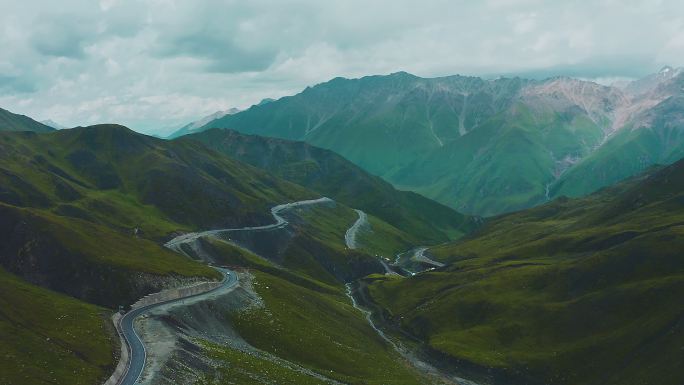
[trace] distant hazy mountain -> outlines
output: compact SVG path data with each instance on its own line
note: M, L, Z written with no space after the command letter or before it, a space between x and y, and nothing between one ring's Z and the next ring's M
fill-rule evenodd
M667 67L658 73L627 84L608 86L565 77L557 77L541 81L516 78L485 79L461 76L425 79L402 72L384 76L371 76L358 79L339 78L311 87L292 97L287 97L209 122L195 131L216 127L229 128L248 133L305 141L337 152L369 171L385 178L399 187L414 190L468 213L491 215L536 205L559 195L583 195L637 173L654 163L671 163L684 155L681 116L684 112L682 86L684 79L681 70Z
M38 122L26 116L13 113L0 108L0 131L23 131L46 132L54 131L54 128Z
M222 111L218 111L214 113L204 117L199 120L190 123L182 127L174 132L167 137L174 138L191 133L196 132L209 123L217 119L219 119L227 115L231 115L240 112L240 110L236 108L232 108Z
M39 123L41 123L48 126L58 130L67 128L67 127L53 121L54 120L49 119L48 120L44 120Z

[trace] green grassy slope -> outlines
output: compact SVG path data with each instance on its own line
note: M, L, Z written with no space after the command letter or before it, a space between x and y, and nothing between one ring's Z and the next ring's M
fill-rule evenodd
M122 126L105 125L59 131L51 134L9 133L0 134L0 159L2 163L0 171L0 200L13 205L46 208L76 215L88 215L92 220L112 226L132 229L147 220L149 225L141 229L150 237L163 237L173 228L205 228L242 223L253 223L269 218L268 209L273 205L285 201L313 197L313 193L210 150L196 142L169 142L135 133Z
M73 298L111 308L128 303L169 283L193 277L215 278L217 274L210 268L164 249L159 243L173 231L270 222L269 207L277 203L321 196L214 151L195 141L163 141L136 134L121 126L98 126L44 134L26 133L0 133L0 265L25 280L8 275L13 281L38 294L26 294L37 298L47 287L72 297L54 294L55 306L64 301L64 314L72 323L74 335L94 334L82 347L73 341L59 346L89 355L70 357L55 350L45 350L41 366L64 360L65 366L51 374L54 382L61 383L74 376L72 367L80 360L87 361L78 368L89 382L111 369L112 341L101 341L106 336L100 328L108 320L100 318L101 324L95 324L91 315L104 310ZM235 318L251 343L329 376L355 383L421 383L404 364L395 362L397 354L380 340L359 312L354 310L345 295L341 283L382 269L371 253L377 246L370 243L365 250L353 251L344 248L344 233L356 219L356 213L340 203L329 207L299 208L287 214L292 223L281 233L287 233L287 242L274 242L275 247L281 249L276 258L288 271L263 261L257 266L259 279L280 289L274 294L260 293L268 303L268 312L249 313L249 322ZM7 355L28 368L27 357L13 353L21 349L8 333L20 323L31 349L39 349L41 342L28 334L41 332L43 326L30 320L10 321L6 330L3 319L1 338L7 341ZM397 239L411 237L373 216L376 234L393 233ZM264 325L276 313L278 325L269 329L269 341L256 333L255 325ZM11 376L28 376L25 383L41 383L44 372L12 371ZM42 306L11 291L12 300L23 300L23 306ZM380 242L378 248L400 248L399 239ZM297 373L280 373L282 381L297 381ZM257 360L246 363L246 372L254 368L268 364ZM214 347L214 355L230 355L234 353ZM303 342L312 347L308 354L295 344ZM91 352L90 342L97 343L100 351ZM41 322L53 315L36 313ZM143 230L135 236L134 227ZM293 333L279 333L286 328Z
M359 249L373 255L377 255L391 259L397 254L408 250L420 244L395 227L369 214L368 218L369 226L361 229L357 235L357 240Z
M22 131L45 132L50 132L55 131L53 128L38 122L26 116L12 113L4 109L0 108L0 131Z
M387 309L391 321L423 340L433 349L455 359L500 371L524 384L680 384L684 379L684 372L680 370L684 340L684 259L681 252L684 248L684 160L658 171L579 200L561 199L540 207L496 218L477 233L457 243L430 249L432 257L451 263L446 268L403 280L379 280L370 285L369 292L374 300Z
M1 265L32 282L106 306L128 303L146 292L157 290L163 281L151 277L216 276L215 272L194 262L190 262L164 249L159 243L175 230L196 230L228 225L258 223L271 220L269 209L272 205L286 201L316 197L316 194L210 150L196 142L178 143L156 139L135 133L122 126L104 125L39 134L28 132L0 133L0 201L3 211L1 236L8 241L2 244ZM139 229L138 238L132 234L135 228Z
M203 347L211 358L221 361L221 365L218 369L221 377L215 378L210 375L206 375L195 384L198 385L220 385L225 384L224 379L228 377L232 383L243 385L266 385L270 384L287 385L323 385L329 382L318 379L291 368L280 365L267 359L243 353L225 346L204 342Z
M416 384L421 383L414 373L402 365L399 355L375 333L367 323L362 314L353 308L346 297L340 292L336 295L322 293L292 283L265 273L255 272L257 285L256 290L265 302L266 308L251 311L236 316L234 321L240 335L255 346L287 358L344 382L356 384Z
M198 276L214 279L220 277L214 270L169 251L155 242L116 231L108 227L80 219L61 216L42 210L15 207L0 203L0 265L32 283L64 293L83 300L112 308L132 303L145 294L159 290L159 283L153 277L174 277L178 278Z
M216 251L220 253L226 263L247 266L255 276L255 289L264 302L264 307L233 314L233 325L242 337L254 346L288 360L302 365L327 377L351 384L420 384L425 383L407 366L393 349L380 338L367 322L362 314L351 306L350 300L344 295L344 289L339 283L330 285L311 278L301 273L276 267L269 262L245 250L220 242L215 242ZM290 372L273 366L267 374L261 372L262 376L291 376ZM218 354L234 355L234 352L219 349ZM292 383L290 378L282 383ZM252 379L252 383L262 383Z
M390 184L377 177L371 175L335 153L300 142L242 134L231 130L214 129L185 137L180 140L197 140L214 149L236 159L266 170L282 178L306 187L352 207L363 210L411 235L421 243L438 243L459 236L473 228L473 220L442 205L414 193L395 190Z
M355 211L339 204L332 205L303 207L283 214L290 223L285 229L257 232L233 232L228 235L231 241L262 256L272 262L299 274L330 285L338 285L361 277L371 273L382 271L382 267L374 255L380 253L373 248L374 244L368 244L368 248L360 250L350 250L346 248L344 238L345 232L357 218ZM216 245L204 245L205 251L212 255L217 254ZM215 259L221 264L222 258Z
M41 385L60 383L81 384L85 385L103 382L113 369L114 363L113 351L116 347L113 327L108 326L110 312L105 309L84 303L69 297L30 285L0 268L0 341L0 383L7 385Z
M254 308L232 315L232 324L243 338L256 347L315 371L325 376L350 384L412 384L425 383L369 325L362 314L354 309L344 293L343 281L383 270L371 254L387 247L398 248L401 240L391 239L370 242L360 251L347 250L344 245L344 234L357 217L354 211L340 204L304 207L285 213L290 225L279 231L259 232L250 237L235 233L230 235L231 242L238 242L259 252L260 257L246 249L213 239L205 239L201 247L216 263L248 267L256 278L255 288L264 302L264 308ZM320 383L310 378L298 375L290 369L243 355L229 348L210 346L206 349L214 357L226 362L223 373L234 375L246 384L268 383L275 380L279 383ZM373 234L365 234L362 244L372 237L399 231L372 217ZM216 379L207 377L206 384L221 383ZM275 239L279 246L274 249L268 247Z
M354 279L367 274L382 270L374 258L365 253L347 249L344 242L344 235L346 231L357 218L356 213L350 209L341 205L337 205L333 208L314 207L293 213L288 217L293 218L294 236L283 251L283 266L290 268L315 278L320 281L336 284Z
M179 143L160 140L135 133L121 126L107 125L38 134L31 132L0 132L0 252L2 307L0 314L1 366L0 383L27 384L58 383L95 383L111 372L113 343L104 328L110 321L99 314L106 310L91 304L112 308L132 303L143 295L194 279L217 279L220 274L205 265L169 251L160 244L176 230L197 230L225 225L260 223L272 220L268 210L274 204L319 196L300 187L214 152L197 142Z

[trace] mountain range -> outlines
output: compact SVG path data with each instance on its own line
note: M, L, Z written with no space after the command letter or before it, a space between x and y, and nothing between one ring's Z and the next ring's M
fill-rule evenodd
M460 76L426 79L405 73L350 79L337 78L290 97L264 101L243 111L221 112L187 125L171 139L152 138L115 123L59 130L0 108L0 328L0 384L101 383L112 373L119 357L119 338L109 318L147 294L224 278L213 266L223 266L237 285L159 306L134 321L144 345L143 377L149 384L329 384L416 385L420 384L537 385L680 385L684 379L682 370L684 270L684 166L682 70L668 68L639 80L609 86L563 77L540 80L514 78L486 79ZM193 240L174 248L164 247L178 238ZM277 205L290 207L276 216Z
M0 287L5 295L0 312L0 355L0 382L12 384L76 383L85 384L101 381L113 371L117 345L108 317L119 305L128 306L148 293L218 277L216 272L204 264L172 252L161 244L179 233L217 228L259 225L273 221L268 208L281 203L317 198L330 191L337 200L322 208L292 212L293 224L284 230L244 235L239 242L267 255L236 258L245 250L223 243L205 242L206 250L224 263L253 264L260 277L288 293L317 297L319 315L307 312L307 317L331 317L334 313L338 324L320 324L321 334L307 334L313 320L302 330L328 353L301 358L303 364L326 369L327 375L361 381L373 377L378 384L391 367L396 376L413 375L411 370L399 366L381 342L362 339L373 332L361 314L349 310L343 283L383 269L376 255L390 255L418 244L443 242L468 232L477 224L470 218L413 193L403 193L331 152L312 148L302 152L297 144L279 140L277 145L287 157L274 166L258 168L230 156L230 148L216 145L217 151L205 145L202 137L188 136L172 141L145 136L120 125L101 125L43 132L43 125L21 116L8 113L14 124L0 134ZM367 235L379 240L354 250L345 247L345 232L359 217L348 205L368 209ZM384 367L371 366L358 373L359 364L342 364L357 357L340 351L325 337L342 329L350 336L354 352L370 358L366 362L383 362ZM199 134L236 138L242 159L255 159L268 140L219 131ZM304 321L287 317L297 297L284 296L268 309L268 320L275 314L293 330ZM279 349L297 350L295 342L273 335L266 350L277 340ZM301 164L332 165L340 171L329 174ZM287 170L312 170L310 177L300 178L288 174ZM326 356L335 356L334 373ZM346 178L347 191L338 178ZM310 185L311 189L284 178ZM276 372L289 370L276 365Z
M39 221L69 224L69 228L77 228L89 223L103 231L130 232L137 229L141 239L160 241L179 231L264 223L269 221L268 208L278 203L316 198L327 194L344 204L365 209L383 227L390 227L405 240L402 247L423 243L435 244L459 237L476 226L477 221L413 193L400 192L329 151L305 148L306 159L294 143L279 141L274 155L289 153L287 159L263 168L257 168L227 155L234 152L226 143L235 142L243 159L254 159L262 154L262 145L268 143L266 139L244 137L232 132L211 131L192 137L169 141L146 136L117 125L100 125L38 134L31 132L0 132L0 202L5 212L5 235L14 235L14 229L27 215ZM17 261L13 257L0 261L9 270L50 287L72 281L54 274L42 279L42 256L30 254ZM22 238L4 244L4 248L22 248ZM335 173L313 169L318 164L331 166ZM201 142L213 143L221 152L215 151ZM109 299L100 299L97 303L112 305ZM345 178L346 188L340 188L340 178ZM13 250L7 249L5 255L13 255ZM26 257L37 264L23 262ZM52 269L48 263L44 269Z
M385 76L370 76L358 79L338 78L306 89L297 95L286 97L211 121L195 131L218 127L247 133L302 141L335 151L373 174L380 176L401 188L415 191L466 213L488 216L534 206L559 196L582 196L638 173L655 164L670 164L684 155L684 141L681 118L684 77L681 70L665 67L658 73L624 84L608 86L584 80L562 77L539 80L512 78L485 79L458 75L428 79L401 72Z

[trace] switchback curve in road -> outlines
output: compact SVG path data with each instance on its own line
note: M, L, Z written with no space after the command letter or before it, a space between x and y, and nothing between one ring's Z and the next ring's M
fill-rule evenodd
M185 243L191 242L199 238L206 236L215 236L220 233L227 232L266 230L284 227L288 225L287 220L280 215L283 211L301 206L335 202L331 199L326 197L316 199L299 201L277 205L271 208L271 213L276 223L267 225L248 227L234 228L218 229L184 234L176 237L165 243L166 247L179 253L184 254L180 246Z
M224 277L221 285L211 290L201 293L189 296L153 304L134 309L125 314L119 321L119 329L123 335L129 350L129 362L125 372L119 383L121 385L132 385L136 384L141 375L145 365L146 357L146 351L142 341L135 329L135 319L142 315L157 307L168 304L185 300L189 298L197 298L209 295L219 290L231 288L238 284L238 278L235 272L225 268L213 267L222 273Z
M146 357L146 351L143 343L136 331L134 325L136 318L159 306L181 301L190 298L195 298L211 294L218 290L230 288L238 284L237 274L229 269L214 267L224 275L222 285L206 292L149 305L134 309L125 314L119 321L119 326L129 350L129 361L124 374L118 384L123 385L133 385L137 383L144 369ZM164 246L172 250L185 255L180 245L205 236L212 236L222 232L239 231L262 230L281 228L288 224L287 220L280 215L283 211L300 206L334 202L331 198L323 197L318 199L304 200L277 205L271 208L271 213L276 222L268 225L237 228L212 230L201 232L183 234L167 242Z

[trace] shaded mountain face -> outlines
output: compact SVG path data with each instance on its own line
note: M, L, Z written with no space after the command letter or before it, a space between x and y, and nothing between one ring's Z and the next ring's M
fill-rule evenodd
M682 128L677 118L684 77L679 69L664 68L661 72L621 87L603 86L591 82L562 77L538 81L515 78L490 80L460 76L424 79L406 73L350 79L337 78L287 97L215 120L202 129L217 127L234 129L242 132L302 141L335 151L370 172L383 177L399 187L416 191L464 212L482 215L491 215L537 205L559 195L580 196L635 174L656 163L670 163L680 157L684 145L680 140Z
M419 244L443 242L468 232L475 227L476 219L461 214L443 205L411 192L399 191L380 178L372 175L332 151L312 146L306 143L239 133L231 130L213 129L185 137L177 140L196 140L217 151L226 154L235 159L265 170L277 176L327 196L347 205L367 212L409 234L413 241Z
M5 131L22 131L45 132L50 132L55 130L53 127L36 121L26 116L12 113L12 112L0 108L0 132Z
M493 219L476 233L464 240L430 249L431 258L447 263L446 267L405 280L382 279L368 282L371 299L385 309L389 324L399 327L427 343L434 353L465 366L471 364L503 375L502 384L682 384L684 371L670 369L681 366L684 340L684 309L680 300L684 293L684 231L684 159L675 164L653 171L580 199L561 198L544 205Z
M255 106L241 113L209 123L206 127L225 127L256 134L306 141L312 144L332 149L377 175L384 175L390 170L407 164L417 156L461 136L460 127L466 133L484 117L491 116L506 108L511 97L518 92L524 81L517 79L488 82L478 78L454 77L438 79L422 79L406 73L399 73L388 76L374 76L351 80L338 78L305 90L296 96L283 98L264 105ZM474 105L472 119L464 114L462 123L459 114L468 97L479 102Z

